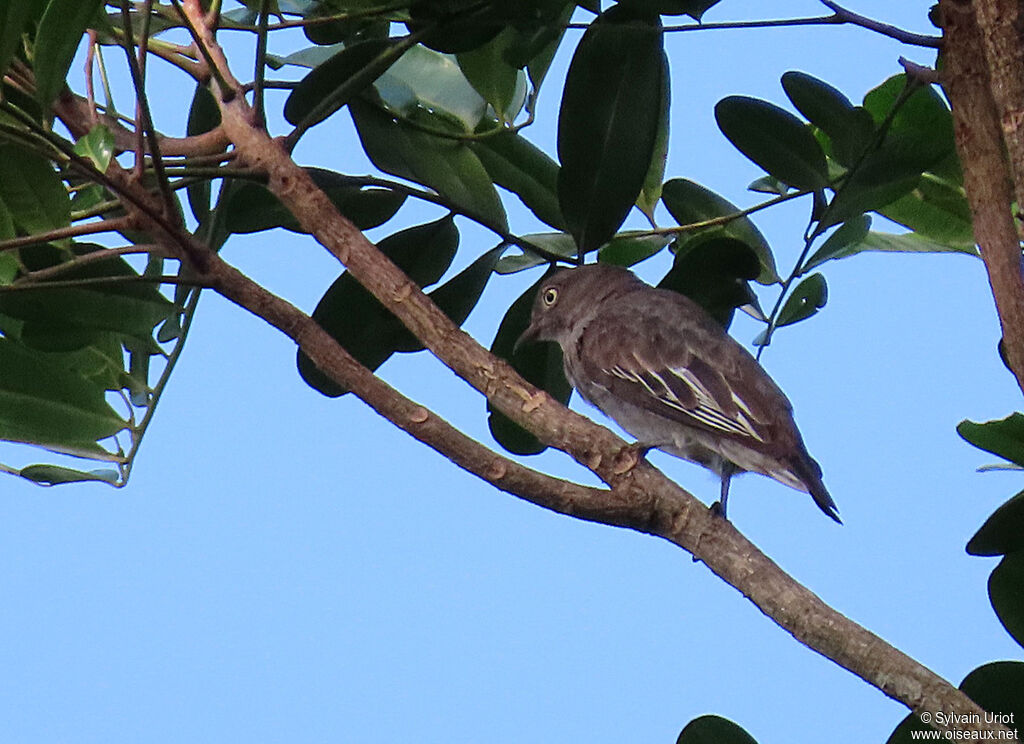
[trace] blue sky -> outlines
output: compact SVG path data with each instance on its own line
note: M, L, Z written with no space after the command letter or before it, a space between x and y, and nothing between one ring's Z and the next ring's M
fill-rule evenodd
M253 741L258 742L672 742L689 719L711 712L736 720L761 742L882 742L905 713L903 707L797 642L685 553L654 538L557 516L496 491L404 435L352 397L329 401L305 386L295 373L293 345L259 320L209 293L126 490L89 485L43 490L10 478L0 481L0 727L9 742ZM1020 392L995 355L998 327L981 262L959 255L875 255L828 263L829 304L817 317L779 332L763 363L793 400L798 422L847 523L839 528L804 495L755 475L735 480L729 514L739 529L822 599L955 683L981 662L1021 656L987 605L986 582L993 561L965 556L963 545L992 510L1022 486L1018 474L974 472L993 458L964 444L954 432L959 420L999 418L1019 407ZM744 186L760 174L715 128L712 105L728 94L754 95L784 104L779 76L800 69L836 85L854 100L898 70L898 55L929 65L933 56L852 27L813 27L675 34L666 41L673 65L673 138L666 177L690 177L746 206L756 201ZM310 238L280 232L229 241L224 257L309 311L340 269ZM381 368L385 379L488 443L483 400L429 355L398 356ZM310 131L297 153L298 161L355 173L368 172L346 116ZM466 328L488 346L505 306L537 277L534 273L494 279ZM755 218L785 269L799 252L805 205L788 205ZM919 32L930 32L926 2L861 1L851 9ZM552 153L560 83L569 58L564 53L552 68L530 138ZM654 453L653 462L706 502L718 493L714 476L668 456ZM708 21L764 17L762 3L725 0L705 16ZM565 477L593 480L564 455L549 452L528 462ZM495 244L489 236L467 228L454 272ZM182 122L187 101L172 90L156 98L158 120ZM821 15L816 2L781 3L786 16ZM512 210L513 230L540 230L526 212ZM438 213L405 207L403 225L426 221ZM758 329L740 320L732 332L747 344ZM652 280L667 268L665 260L641 272ZM574 399L574 407L604 422L599 413Z

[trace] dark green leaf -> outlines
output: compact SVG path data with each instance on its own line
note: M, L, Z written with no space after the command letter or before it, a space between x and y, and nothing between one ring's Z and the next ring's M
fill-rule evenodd
M62 183L50 162L31 152L10 144L0 144L0 198L7 208L14 223L29 234L40 233L70 225L70 200Z
M356 180L337 173L315 168L306 168L307 172L337 207L339 212L350 220L361 230L366 230L383 224L393 216L405 201L405 195L393 190L360 186ZM251 233L279 227L302 233L307 232L276 197L262 185L253 182L237 183L232 191L225 207L224 225L231 233Z
M919 183L923 169L919 162L902 159L899 153L888 147L869 154L842 184L821 218L814 233L819 234L831 226L845 222L866 212L881 209L910 193Z
M766 175L756 179L747 186L748 190L756 192L777 195L784 195L790 191L790 187L773 177Z
M957 432L968 442L978 448L990 452L1024 467L1024 414L1014 413L1004 419L978 423L967 420L961 422L957 427Z
M375 106L354 100L349 107L366 153L377 167L386 172L430 186L462 212L502 233L507 232L507 219L499 198L489 175L474 152L466 144L425 133L395 120Z
M923 171L955 154L952 116L941 95L931 86L918 87L900 107L892 121L886 141L886 146L903 153L904 158L919 164ZM893 77L867 94L864 99L864 108L870 112L876 124L881 124L901 96L906 84L906 76L902 74Z
M654 211L661 196L668 153L670 118L671 90L669 60L663 49L661 56L663 69L662 76L662 89L659 100L658 128L651 162L636 205L653 224L655 222Z
M929 240L913 233L897 234L877 232L871 231L867 236L857 243L851 244L843 251L831 258L841 258L865 251L899 252L938 253L961 253L974 256L978 256L977 250L972 247L959 248Z
M990 600L998 618L1008 632L1020 646L1024 646L1024 550L1018 550L1005 556L991 574L988 584Z
M208 88L198 84L195 90L190 108L186 132L190 137L210 131L220 124L221 120L219 108L213 95ZM209 181L204 180L198 183L190 184L187 188L187 195L190 207L195 218L200 224L208 219L210 211L211 187Z
M441 286L429 293L430 298L455 324L461 326L477 303L499 259L508 246L500 245L484 254L461 272Z
M556 1L557 10L549 17L541 16L537 25L522 33L522 41L518 48L509 49L509 62L517 66L526 66L528 76L535 90L539 90L557 50L565 34L566 26L570 21L575 9L575 3Z
M562 214L582 254L603 244L615 233L638 198L651 165L657 141L664 74L660 27L657 17L639 19L614 7L589 26L578 46L568 72L558 121L558 152L561 163L557 188Z
M544 233L523 236L522 241L533 245L549 254L563 258L569 261L576 256L576 245L571 236L566 233ZM549 262L548 259L524 247L521 255L506 256L499 261L496 270L498 274L510 274Z
M27 442L66 452L95 451L95 441L111 436L127 425L105 401L105 388L93 384L59 364L50 363L46 354L31 351L12 340L0 338L0 439Z
M568 401L572 390L564 375L561 352L557 344L548 342L528 344L513 352L514 345L529 324L535 296L540 286L554 271L550 270L512 304L502 320L491 348L492 353L511 362L513 366L526 380L543 389L565 405ZM513 454L524 455L538 454L547 448L536 437L488 404L488 425L493 437L505 449Z
M46 4L45 0L0 0L0 78L5 72L10 61L21 44L22 34L28 24L38 19L42 14Z
M312 316L322 328L334 337L353 357L370 370L375 370L396 351L416 351L423 347L395 316L346 272L335 281L320 300ZM452 263L458 244L458 232L452 216L401 231L380 241L377 247L422 288L436 283ZM300 374L311 387L330 397L336 397L348 392L338 386L314 365L311 359L300 350L296 359Z
M680 226L691 225L732 215L737 217L722 224L704 228L696 228L680 235L677 241L678 250L684 250L693 242L699 243L711 238L728 237L744 243L756 254L762 268L756 280L763 284L775 283L779 280L771 250L766 240L751 220L745 215L740 214L740 209L719 195L692 181L685 179L672 179L663 186L662 199L667 209Z
M23 477L40 485L48 486L95 481L111 484L116 484L118 480L118 474L116 470L106 469L99 469L88 471L83 471L54 465L36 464L21 469L18 474Z
M619 4L634 10L669 15L678 15L687 14L699 22L706 11L721 0L619 0Z
M781 309L776 322L776 327L780 327L801 321L812 316L825 306L827 299L827 286L824 276L818 272L807 277L798 284Z
M498 3L482 4L477 0L416 0L410 5L409 14L412 20L407 24L410 31L427 31L421 40L422 45L441 52L454 54L478 48L498 34L506 26L506 14Z
M487 43L475 49L457 55L458 64L466 78L483 99L487 101L501 118L507 121L514 119L522 102L522 96L517 94L525 89L521 83L522 73L507 61L509 47L518 41L518 35L515 29L508 27Z
M598 260L602 263L624 266L632 266L654 255L660 251L673 240L671 235L634 234L629 232L624 232L619 234L599 249Z
M907 227L923 238L973 253L975 244L971 213L962 186L940 178L930 173L925 173L917 185L910 193L877 211L890 219Z
M324 45L342 42L351 43L378 35L387 36L388 26L387 15L382 15L378 12L382 5L379 0L321 0L305 15L308 20L332 16L342 13L349 13L352 17L312 24L303 27L303 33L313 44Z
M676 744L757 744L756 740L737 724L727 719L714 715L705 715L692 720L682 731L677 739Z
M76 142L73 149L76 154L89 158L100 172L105 172L108 167L114 151L114 136L104 124L97 124L84 136Z
M1024 549L1024 490L1000 506L986 521L970 540L966 547L966 552L971 555L984 556L1003 555Z
M34 66L37 97L44 106L48 106L58 95L65 82L66 76L83 35L103 4L102 0L49 0L38 26L34 51Z
M766 101L742 96L730 96L720 101L715 108L715 115L719 127L725 135L741 152L771 175L798 189L815 190L828 186L828 171L824 153L808 127L792 114Z
M758 257L746 243L727 236L720 236L698 243L691 244L687 249L677 252L672 268L657 287L674 290L689 297L700 305L725 328L730 325L735 308L758 302L747 282L756 278L760 268Z
M806 73L790 71L782 75L782 84L787 95L796 108L813 124L826 134L831 141L833 154L841 164L851 166L869 146L874 136L874 123L869 113L860 107L854 107L847 97L830 85Z
M848 256L861 251L856 246L860 245L867 236L872 221L869 215L860 215L845 222L833 232L813 255L809 258L801 269L803 273L829 260Z
M346 47L312 70L289 95L284 108L284 115L287 121L294 125L310 126L322 121L348 103L352 98L360 93L397 61L400 55L394 52L396 42L388 39L374 39Z
M557 229L564 229L564 224L557 198L558 165L542 151L518 134L503 133L472 142L470 146L495 183L516 194L537 218Z

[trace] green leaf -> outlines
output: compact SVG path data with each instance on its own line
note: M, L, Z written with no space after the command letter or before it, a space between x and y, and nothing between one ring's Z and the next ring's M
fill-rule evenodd
M558 126L558 152L561 163L558 184L559 202L568 227L582 255L606 242L618 229L639 196L653 158L658 135L664 72L659 18L638 18L613 8L587 27L570 64L561 105Z
M490 278L499 259L506 249L507 245L500 245L483 254L465 269L447 282L428 294L431 299L456 325L462 325L478 302Z
M311 316L320 326L337 340L354 358L373 371L397 351L416 351L423 347L397 318L345 271L327 290ZM437 221L403 230L380 241L378 248L422 288L436 283L449 267L456 253L459 237L452 216ZM298 371L309 386L330 397L338 397L346 392L318 369L309 357L300 350L297 356Z
M670 126L671 89L669 60L663 49L661 56L663 70L662 75L662 89L659 99L658 127L651 162L639 197L636 203L638 208L647 216L651 223L655 223L654 213L662 192L664 175L667 162Z
M896 234L871 231L859 242L848 246L844 251L831 258L841 258L865 251L898 252L934 253L960 253L974 256L978 256L977 250L973 248L958 248L946 244L936 243L913 233Z
M990 452L1024 467L1024 414L1014 413L1004 419L978 423L967 420L962 421L957 427L958 434L968 442L978 448Z
M852 255L860 251L856 246L860 245L867 237L872 220L869 215L860 215L845 222L835 230L801 268L801 272L805 273L811 269L827 261Z
M518 134L503 133L471 142L470 147L495 183L517 195L523 203L538 219L557 229L564 229L564 222L557 198L558 165L541 150Z
M477 0L414 0L409 7L410 20L407 24L410 31L426 31L420 42L425 46L446 53L466 52L481 46L498 34L507 25L504 10L500 4L481 3Z
M53 465L43 464L37 464L25 467L18 472L20 476L43 486L52 486L70 483L77 483L94 481L107 483L113 485L117 483L119 477L116 470L106 469L96 469L89 471L85 471Z
M515 343L529 325L534 299L541 284L554 273L553 268L515 300L503 318L491 347L492 353L511 362L516 371L528 381L544 390L566 405L573 390L564 376L561 351L556 343L544 342L525 345L513 353ZM502 447L513 454L522 455L538 454L547 448L537 438L487 403L488 425L492 435Z
M49 0L38 27L33 57L37 98L45 107L53 102L64 85L66 76L83 35L103 4L102 0Z
M480 160L468 146L462 143L425 133L395 120L375 106L354 100L349 107L364 149L374 165L384 171L431 187L461 212L502 233L507 232L507 221L504 210L490 177Z
M88 450L98 440L111 436L127 425L106 402L104 388L91 383L60 365L48 363L48 355L29 350L12 340L0 338L0 439L32 443L65 452Z
M969 252L976 252L971 213L962 186L943 179L931 173L925 173L917 185L910 193L878 210L884 216L912 230L921 237Z
M518 42L518 33L513 27L507 27L495 37L485 44L473 50L457 54L457 62L464 76L483 99L487 101L503 121L512 121L523 104L525 87L524 82L525 75L507 61L508 54L510 47Z
M667 209L680 226L690 225L732 215L737 216L723 224L705 228L698 228L679 235L677 242L678 250L685 250L693 241L698 243L712 238L729 237L746 244L757 256L762 268L756 280L764 285L779 281L772 252L766 240L751 220L745 215L739 214L741 210L723 197L690 180L684 179L673 179L664 184L662 199Z
M362 231L384 224L395 214L405 201L406 196L394 190L360 186L357 180L334 172L316 168L306 168L313 181L321 188L342 214L350 220ZM306 231L279 200L262 185L253 182L237 183L226 202L224 222L226 229L233 233L253 233L279 227L295 232L305 233Z
M850 167L870 145L874 135L874 123L870 114L861 107L854 107L847 97L832 86L806 73L791 71L782 75L782 85L788 97L801 114L828 136L832 144L833 154L841 164Z
M208 132L220 124L221 120L219 109L216 100L210 90L205 86L197 83L190 108L186 131L187 135L192 136ZM187 185L187 195L190 207L194 216L199 223L204 223L210 216L211 184L207 180Z
M676 744L757 744L755 739L736 723L716 715L705 715L692 720L682 731L677 739Z
M720 101L715 107L716 120L721 131L741 152L771 175L798 189L818 190L828 185L828 171L824 153L808 127L792 114L766 101L743 96L730 96Z
M1024 549L1024 490L1010 499L995 511L969 541L965 549L968 554L979 556L988 556L1003 555Z
M776 322L776 327L781 327L801 321L812 316L825 306L827 299L827 286L824 276L818 272L807 277L798 284L781 309Z
M721 0L619 0L619 4L634 10L656 13L666 15L678 15L687 14L699 22L705 11L719 2Z
M568 261L573 259L576 254L576 245L572 237L566 233L545 233L525 235L522 239L524 243L529 243L550 254L564 258ZM496 272L500 274L509 274L514 273L549 262L547 258L523 248L522 255L505 256L498 263Z
M892 121L885 145L902 153L905 159L921 164L921 171L945 161L952 155L955 164L955 149L952 116L941 95L931 86L921 86L900 107ZM902 74L889 78L886 82L869 92L864 99L864 108L870 112L876 124L880 124L888 115L899 98L906 85L906 76ZM944 171L940 175L949 175Z
M627 231L618 234L598 250L598 260L602 263L624 266L632 266L658 253L674 239L671 235L653 235Z
M103 124L97 124L84 136L79 139L73 147L73 151L78 155L89 158L100 172L105 172L109 164L113 154L115 142L112 132Z
M746 243L727 236L720 236L698 243L692 243L687 249L678 251L671 269L658 285L659 288L670 289L685 295L700 305L726 329L730 325L735 308L750 304L756 304L757 300L748 283L757 277L760 267L757 255Z
M392 51L396 46L396 41L388 39L373 39L344 48L310 71L288 96L283 111L286 120L293 125L311 126L324 120L344 106L355 96L359 94L398 60L400 55Z
M0 144L0 198L7 208L14 223L28 234L40 233L70 225L70 201L66 190L50 162L34 153L10 144Z
M1001 623L1019 645L1024 646L1024 550L1018 550L1005 556L989 577L988 588L991 603Z
M6 71L9 63L21 44L23 32L30 23L38 19L43 13L46 4L45 0L0 0L0 79Z

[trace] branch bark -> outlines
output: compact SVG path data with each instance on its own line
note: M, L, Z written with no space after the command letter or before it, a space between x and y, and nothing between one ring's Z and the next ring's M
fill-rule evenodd
M1001 325L1004 357L1024 393L1024 281L1022 277L1020 240L1012 211L1015 175L1017 196L1024 195L1024 144L1020 106L1024 99L1024 50L1020 36L1021 11L1017 0L978 0L974 4L958 0L940 0L940 11L944 33L944 64L941 71L944 87L951 101L957 149L964 171L964 186L972 214L976 241L980 248ZM1007 48L1016 36L1016 50Z
M288 207L300 223L449 367L487 397L494 406L547 442L565 451L608 483L611 490L589 489L554 479L489 452L425 409L407 400L360 366L308 316L249 279L209 251L195 262L203 247L159 218L159 203L119 170L107 174L133 193L125 204L158 240L190 263L206 284L286 333L335 381L352 390L397 425L488 482L532 503L560 512L661 537L689 551L799 641L847 669L916 712L935 711L958 714L971 730L1006 731L998 724L986 724L983 710L950 684L864 628L840 614L792 578L726 522L712 515L706 507L646 462L623 461L623 441L604 428L568 410L520 378L507 363L492 356L456 326L343 216L276 142L258 127L195 0L185 0L184 6L210 59L220 66L218 78L236 87L220 96L223 129L247 165L266 174L270 190Z

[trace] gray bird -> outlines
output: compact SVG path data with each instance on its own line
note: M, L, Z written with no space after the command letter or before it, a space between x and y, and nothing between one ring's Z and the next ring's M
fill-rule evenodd
M823 483L821 468L808 452L795 423L790 402L757 361L696 303L674 291L652 288L626 269L608 265L594 264L559 271L540 286L532 311L531 322L515 346L534 341L555 341L561 346L566 377L580 394L639 440L635 446L644 452L654 447L704 466L721 476L720 512L724 516L730 478L735 472L757 472L811 495L817 505L832 519L841 523L836 506Z

